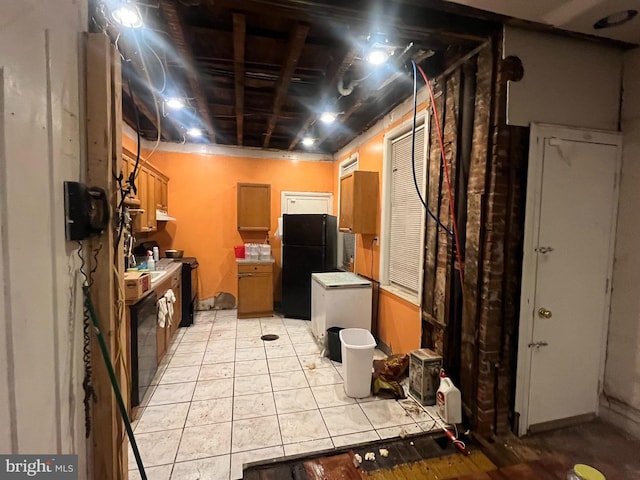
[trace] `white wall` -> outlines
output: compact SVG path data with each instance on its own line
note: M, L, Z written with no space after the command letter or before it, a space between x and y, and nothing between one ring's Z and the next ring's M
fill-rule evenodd
M622 114L623 148L623 163L621 181L611 310L604 389L604 394L601 400L601 416L624 428L640 438L640 284L638 277L640 270L640 187L640 49L624 54L624 88Z
M504 38L504 56L518 56L523 64L524 75L521 81L508 83L507 123L511 125L527 126L534 122L607 130L618 130L622 60L623 54L619 50L598 45L592 42L509 27L505 27Z
M0 0L0 169L0 453L79 453L80 479L86 469L82 386L82 307L76 271L78 265L75 245L64 241L64 221L63 180L80 180L82 120L80 96L80 31L86 30L86 0Z

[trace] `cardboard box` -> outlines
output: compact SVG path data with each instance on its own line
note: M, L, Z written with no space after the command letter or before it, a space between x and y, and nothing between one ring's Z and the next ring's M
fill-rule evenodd
M125 300L138 300L146 292L150 289L150 274L147 272L125 272L124 276L125 290Z
M442 367L442 357L429 349L418 349L410 352L409 377L410 382L409 386L411 394L424 405L435 405L436 401L436 393L440 383L439 374Z

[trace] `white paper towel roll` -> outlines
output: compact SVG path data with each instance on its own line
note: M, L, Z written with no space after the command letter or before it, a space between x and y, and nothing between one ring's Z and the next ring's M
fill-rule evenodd
M274 234L275 238L280 239L282 239L283 225L282 221L282 217L279 217L278 220L278 227L275 233Z

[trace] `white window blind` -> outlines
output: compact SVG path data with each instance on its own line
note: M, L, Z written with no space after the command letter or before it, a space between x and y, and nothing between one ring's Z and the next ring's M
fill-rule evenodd
M419 291L421 253L424 216L423 207L415 189L412 169L411 152L412 136L410 132L392 141L391 150L391 165L392 169L391 190L391 216L389 270L389 282L417 294ZM424 125L416 129L415 144L415 168L417 181L423 197L425 197L424 176L424 163L425 141Z

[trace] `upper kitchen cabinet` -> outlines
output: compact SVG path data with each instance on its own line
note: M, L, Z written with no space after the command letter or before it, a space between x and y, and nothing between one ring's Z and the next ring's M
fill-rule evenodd
M238 199L237 203L238 213L237 223L239 231L270 231L271 190L271 186L267 184L238 183L237 187L238 193Z
M157 231L158 222L167 219L168 201L168 177L151 164L139 162L135 182L137 193L132 192L129 194L130 200L131 212L133 219L133 231L138 234ZM127 179L135 167L135 155L125 150L123 157L122 172ZM156 217L159 209L165 218Z
M149 170L147 172L147 180L148 184L147 191L146 203L147 207L147 221L148 231L157 231L156 210L156 189L157 175L155 171Z
M168 209L168 201L167 197L168 191L168 179L169 178L158 172L155 178L155 205L157 209L167 211Z
M350 173L341 178L340 183L340 199L339 222L339 230L346 232L364 234L376 234L376 218L378 206L378 172L360 171L358 170Z

